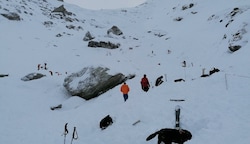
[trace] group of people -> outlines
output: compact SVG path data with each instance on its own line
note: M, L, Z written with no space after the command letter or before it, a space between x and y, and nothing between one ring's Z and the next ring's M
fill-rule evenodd
M145 73L143 77L143 79L142 77L140 84L141 82L141 87L143 91L147 92L149 90L150 86L149 80L148 79ZM125 102L128 98L128 94L129 90L130 90L128 84L127 86L126 82L124 82L120 89L120 90L123 94L124 100ZM157 78L155 85L156 86L160 85L163 81L163 79L162 81L163 76L161 76Z

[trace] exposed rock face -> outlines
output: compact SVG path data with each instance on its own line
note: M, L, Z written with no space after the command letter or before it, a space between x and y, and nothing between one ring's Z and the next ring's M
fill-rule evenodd
M62 5L58 7L53 10L52 13L61 13L65 16L68 15L72 15L72 13L67 11L65 7L63 6L65 5Z
M122 35L124 33L116 26L114 26L108 30L107 33L108 34L112 33L116 35Z
M31 73L25 76L26 77L21 78L21 80L26 81L27 81L43 78L41 77L47 76L40 73Z
M230 51L230 52L234 52L240 49L242 47L240 45L236 45L234 46L230 46L228 47Z
M112 75L108 73L109 69L108 68L98 67L86 67L79 71L80 72L73 73L64 79L64 86L72 96L79 96L87 100L96 97L109 90L125 81L125 80L129 78L133 78L133 76L127 77L121 73L118 73L114 75Z
M43 24L47 27L52 27L53 23L52 21L45 21Z
M10 20L20 21L22 19L20 17L17 13L11 12L10 13L2 14L1 15L6 18Z
M224 41L225 39L228 43L228 51L229 53L233 53L245 47L246 45L249 41L249 39L245 36L248 32L247 28L249 24L248 23L244 21L240 22L236 20L240 15L244 15L248 10L249 12L250 7L236 7L231 10L229 10L225 13L223 17L222 16L213 14L214 15L210 16L208 20L214 20L218 19L218 20L221 24L225 25L225 28L227 28L226 34L224 34L223 39ZM231 29L230 25L234 25L236 24L238 25L238 29Z
M53 10L52 12L56 12L65 13L68 11L64 8L64 5L62 5L58 7Z
M119 48L120 44L118 43L119 44L114 44L108 41L109 42L99 41L101 42L93 41L89 41L88 46L89 47L95 47L93 48L99 47L103 48L114 49Z
M96 37L92 36L92 34L88 31L85 35L83 39L85 41L89 41L95 38Z

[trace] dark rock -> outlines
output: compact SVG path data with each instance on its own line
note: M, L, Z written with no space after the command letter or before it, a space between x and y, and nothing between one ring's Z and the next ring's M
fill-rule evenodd
M72 15L72 13L67 11L65 7L63 6L65 5L62 5L58 7L53 10L52 13L62 13L64 17L65 16L68 15Z
M95 38L96 37L92 36L92 34L88 31L85 35L83 39L85 41L89 41Z
M190 5L186 5L182 6L182 10L185 10L193 7L195 5L192 3L188 4Z
M230 14L231 16L232 17L233 17L240 12L242 11L240 9L236 7L236 8L233 9Z
M231 45L228 47L231 52L234 52L240 49L242 47L239 45L235 45L233 46Z
M45 21L43 24L47 27L51 27L53 24L53 22L51 21Z
M67 11L64 7L64 5L62 5L58 7L53 10L52 12L58 12L65 13Z
M109 42L99 41L101 42L93 41L89 41L88 46L89 47L95 47L93 48L99 47L111 49L114 49L119 48L120 44L118 43L119 44L114 44L108 41Z
M11 12L6 14L1 14L2 16L10 20L14 20L19 21L22 19L20 17L17 13Z
M20 79L24 81L29 81L42 78L42 77L47 76L40 73L31 73L27 75L24 77Z
M178 17L173 20L175 21L180 21L184 18L180 17Z
M116 26L114 26L108 30L107 33L108 34L112 33L116 35L122 35L124 33Z

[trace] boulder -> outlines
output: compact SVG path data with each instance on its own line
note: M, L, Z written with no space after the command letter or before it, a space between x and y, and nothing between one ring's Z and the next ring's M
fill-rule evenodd
M123 73L118 73L113 75L108 73L110 69L103 67L86 67L79 71L80 72L73 73L64 79L64 86L67 90L72 96L79 96L87 100L94 98L102 94L120 84L128 79L135 77L132 75L126 77Z
M89 41L95 38L96 37L92 36L92 34L88 31L85 35L83 39L85 41Z
M110 41L106 42L104 41L97 42L99 41L89 41L88 46L89 47L93 47L94 48L98 47L103 48L114 49L119 48L120 44L119 43L117 44L111 43Z
M58 7L53 10L52 13L60 13L64 15L62 16L71 15L72 15L72 13L67 11L65 7L63 6L65 5L62 5Z
M62 5L56 8L51 12L53 12L66 13L67 11L64 7L64 5Z
M115 35L121 35L124 33L116 26L112 26L112 28L110 28L107 32L107 34L110 34L110 32L114 34Z
M242 47L239 45L235 45L233 46L231 45L227 48L229 48L230 52L234 52L240 49Z
M20 79L24 81L29 81L42 78L42 77L47 76L40 73L31 73L27 75Z
M47 27L52 27L53 26L53 22L51 21L45 21L43 24Z
M10 20L20 21L21 20L20 16L16 13L12 12L9 13L1 14L2 16Z

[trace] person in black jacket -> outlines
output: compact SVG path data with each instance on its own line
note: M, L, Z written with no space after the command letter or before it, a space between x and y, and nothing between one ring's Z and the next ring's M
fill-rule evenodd
M158 86L163 83L163 79L162 81L163 76L161 76L156 79L155 86Z

